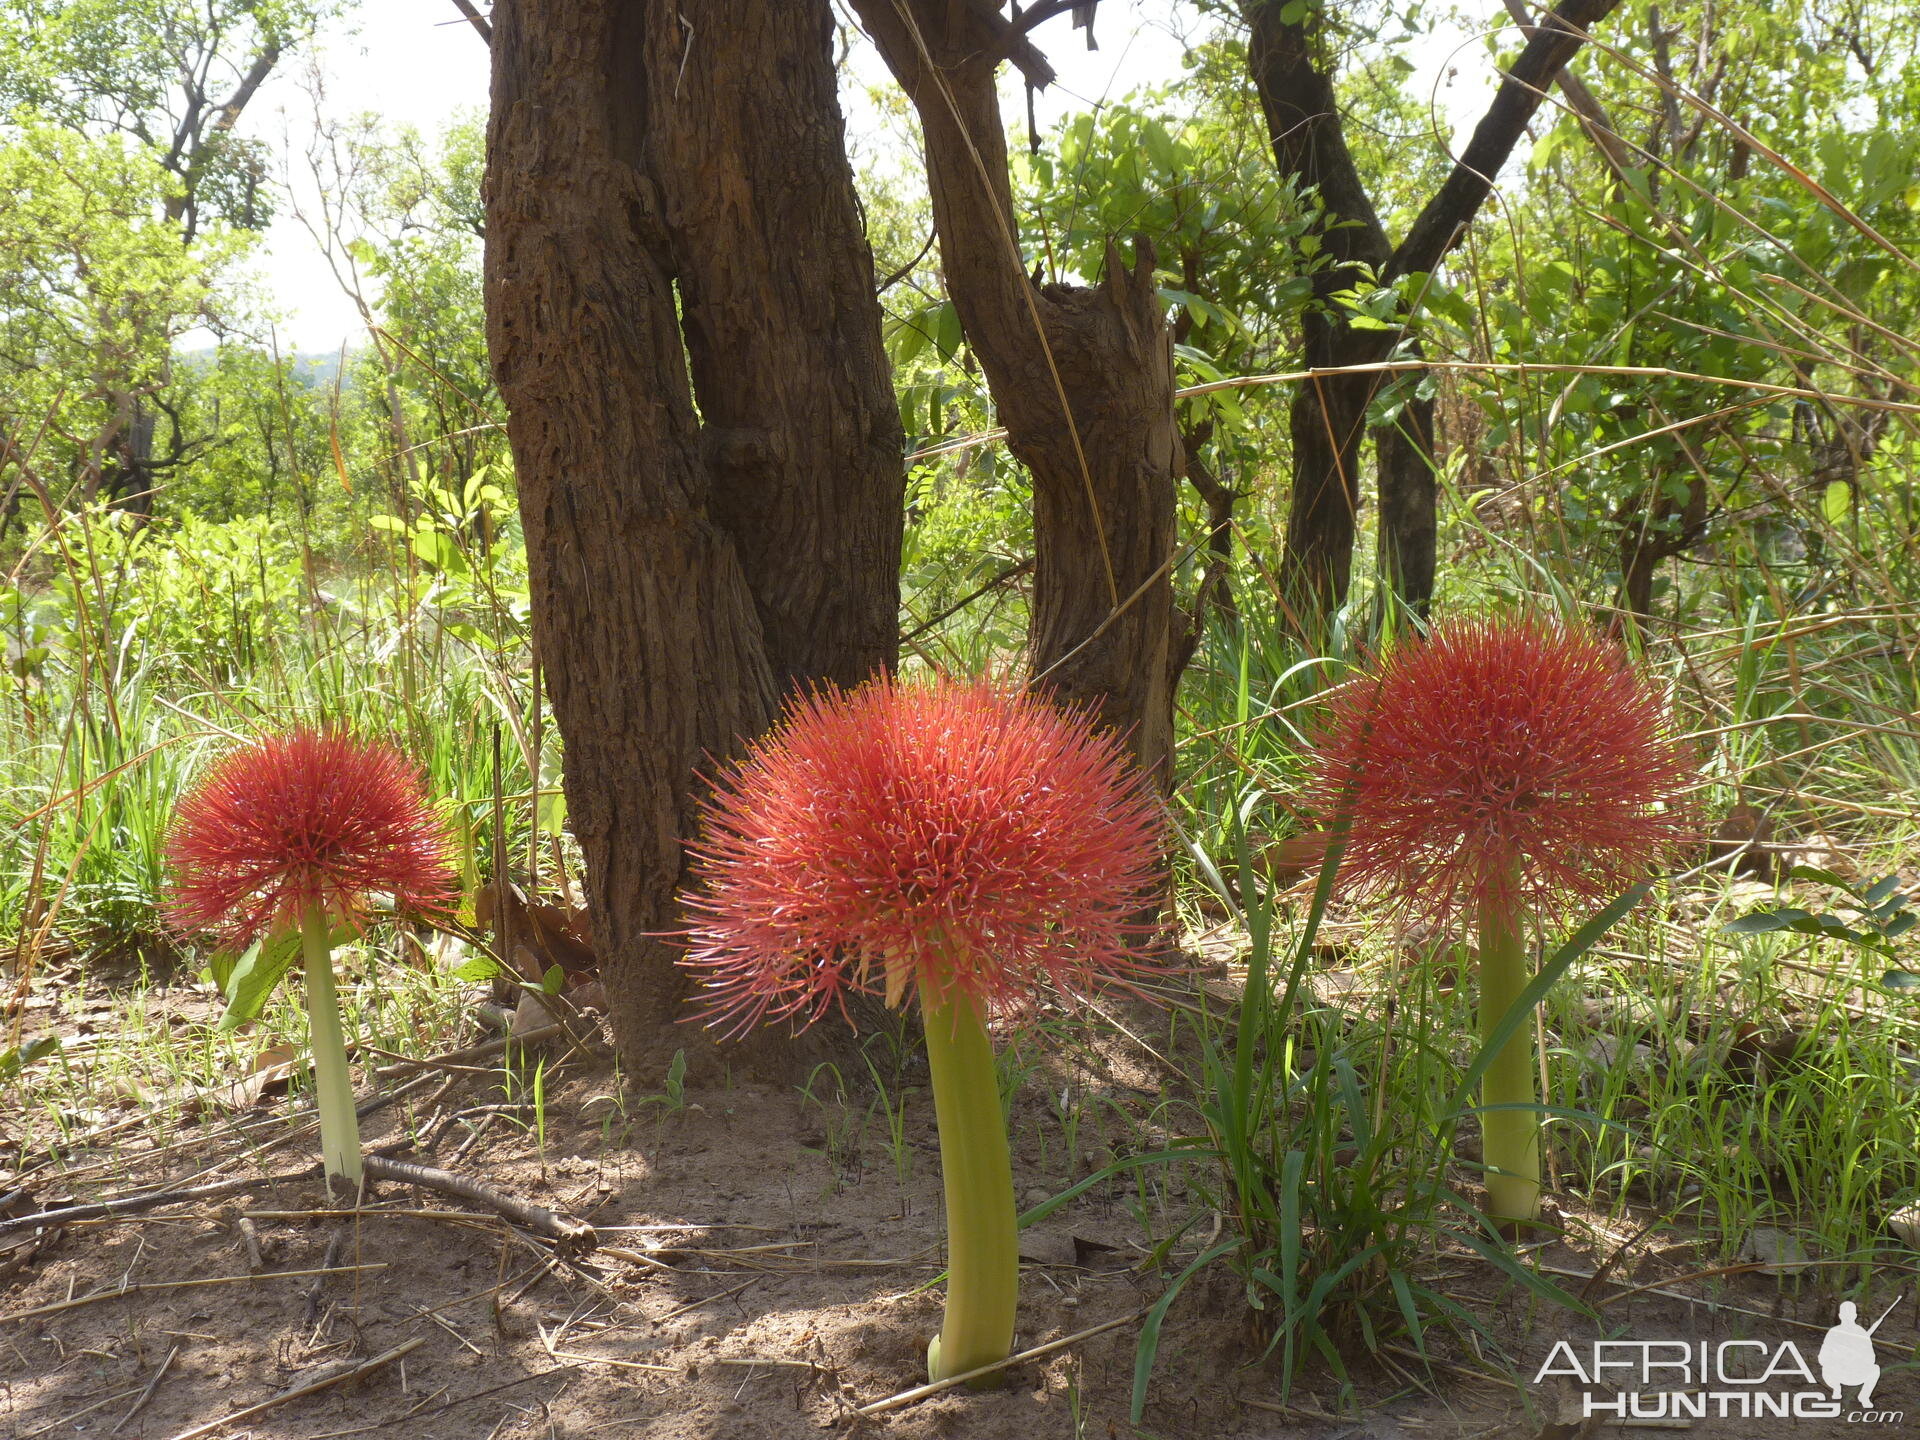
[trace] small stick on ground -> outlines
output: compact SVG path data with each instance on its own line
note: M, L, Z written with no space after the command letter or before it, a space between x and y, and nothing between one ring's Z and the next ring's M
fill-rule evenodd
M0 1316L0 1324L12 1323L64 1312L105 1301L134 1295L184 1289L359 1271L387 1269L386 1261L365 1264L311 1269L209 1277L175 1281L131 1282L113 1286L75 1298Z
M318 1318L328 1275L335 1272L343 1255L350 1231L344 1223L336 1226L329 1239L317 1276L305 1292L305 1325L312 1326Z
M257 1229L252 1219L246 1215L227 1210L223 1214L223 1218L230 1218L232 1227L247 1258L248 1268L255 1273L260 1272L267 1268Z
M294 1171L223 1181L205 1185L158 1191L30 1214L0 1222L0 1236L81 1220L136 1214L169 1205L225 1198L250 1190L303 1180L318 1172L320 1167L316 1164Z
M76 1421L134 1393L133 1388L111 1394L78 1410L40 1427L20 1434L19 1440L32 1440L36 1437L49 1434L69 1426Z
M938 1381L919 1386L856 1409L854 1415L864 1417L886 1413L1020 1363L1046 1355L1106 1332L1142 1320L1148 1311L1143 1309L1009 1356L1002 1360Z
M368 1177L410 1184L485 1206L500 1215L554 1242L562 1256L589 1253L597 1247L598 1239L593 1227L582 1221L541 1206L522 1201L484 1184L437 1168L367 1154L363 1163Z
M196 1440L240 1421L250 1419L279 1406L330 1387L356 1380L404 1356L425 1343L423 1336L405 1342L381 1354L335 1374L277 1394L266 1400L178 1433L170 1440Z
M131 1407L109 1431L109 1435L118 1434L147 1404L170 1369L181 1348L182 1342L176 1341L163 1361Z
M676 1318L708 1304L736 1295L758 1282L758 1276L742 1284L703 1298L683 1304L657 1318L654 1323L661 1324Z

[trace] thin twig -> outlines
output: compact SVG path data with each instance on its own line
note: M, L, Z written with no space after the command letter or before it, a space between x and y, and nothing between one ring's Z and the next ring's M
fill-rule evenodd
M536 1322L535 1327L546 1353L557 1362L570 1362L578 1364L602 1364L618 1368L660 1373L681 1374L682 1367L562 1351L557 1348L553 1335Z
M856 1409L854 1415L864 1417L885 1413L1020 1363L1041 1357L1103 1333L1142 1320L1148 1312L1143 1309L1012 1355L1000 1360L948 1378L919 1386Z
M16 1233L76 1221L137 1214L167 1205L224 1198L250 1190L302 1180L318 1172L320 1165L314 1164L295 1171L229 1180L206 1185L158 1191L30 1214L0 1222L0 1238Z
M176 1341L165 1358L132 1406L109 1431L110 1435L118 1434L148 1403L162 1380L170 1369L184 1342Z
M659 1317L655 1324L664 1323L706 1305L737 1294L757 1283L759 1276L737 1286L680 1306Z
M38 1318L79 1308L104 1301L138 1294L280 1279L386 1269L388 1262L374 1262L364 1264L200 1278L176 1281L132 1282L114 1286L78 1297L0 1316L0 1325Z
M30 1440L67 1427L76 1421L134 1393L134 1388L113 1393L82 1408L31 1431L21 1433L18 1440Z
M468 21L483 41L490 47L492 39L492 28L489 19L482 15L469 0L451 0L455 7Z
M527 1045L560 1035L568 1028L557 1023L536 1028L518 1036L502 1036L471 1046L434 1056L400 1061L377 1069L375 1073L383 1080L425 1069L439 1069L456 1068L465 1062L496 1054L514 1045Z
M356 1380L404 1356L425 1343L423 1336L402 1343L382 1354L335 1374L280 1393L254 1405L178 1433L170 1440L194 1440L213 1433L233 1423L256 1416L291 1401L333 1386Z

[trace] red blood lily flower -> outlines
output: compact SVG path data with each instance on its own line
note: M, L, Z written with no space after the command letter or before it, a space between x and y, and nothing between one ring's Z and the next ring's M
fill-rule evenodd
M1318 741L1311 792L1325 815L1348 824L1339 874L1343 889L1381 897L1404 911L1443 921L1470 912L1478 924L1479 1016L1483 1053L1490 1053L1482 1088L1481 1125L1491 1218L1520 1224L1535 1219L1540 1185L1539 1124L1530 1028L1523 1024L1494 1044L1529 983L1528 924L1611 899L1645 879L1685 836L1683 800L1693 772L1662 697L1616 644L1547 619L1501 618L1444 623L1425 643L1411 642L1334 696Z
M1317 742L1311 792L1321 814L1351 817L1340 873L1343 889L1382 896L1411 913L1441 922L1489 903L1503 911L1550 916L1612 898L1650 873L1686 835L1686 813L1681 801L1695 773L1686 748L1674 737L1668 704L1619 646L1589 632L1538 619L1474 619L1440 625L1429 639L1400 647L1372 674L1342 687L1333 697Z
M357 924L370 894L391 894L397 909L426 912L445 910L454 891L449 835L425 798L418 773L395 749L332 730L300 729L245 745L216 762L181 801L168 836L165 856L174 881L167 917L181 931L213 931L231 948L298 926L316 908L334 924Z
M182 931L214 930L231 949L297 932L301 943L323 1163L330 1191L336 1180L354 1194L364 1178L356 1108L329 943L333 926L358 926L370 893L387 892L401 910L432 911L447 908L454 889L448 835L426 801L417 772L394 749L329 730L302 729L247 744L217 761L181 801L166 843L167 859L174 881L168 916Z
M919 998L940 1135L948 1228L948 1290L942 1331L929 1348L929 1373L935 1381L995 1363L1010 1352L1017 1300L1018 1244L1010 1159L986 1017L1021 1009L1048 983L1070 993L1106 979L1125 983L1145 968L1129 949L1143 928L1133 920L1158 885L1161 811L1115 739L1030 694L984 682L907 684L881 678L849 694L831 690L793 705L783 724L724 779L707 807L705 838L697 848L685 963L704 979L708 1019L741 1031L769 1017L806 1025L842 1003L849 990L883 994L889 1004Z
M962 995L999 1012L1020 1010L1046 983L1072 994L1104 979L1124 980L1144 968L1131 949L1142 929L1132 919L1151 898L1160 874L1162 813L1117 741L1041 699L985 682L904 683L881 679L848 694L831 690L793 704L783 724L724 779L705 811L704 839L697 845L685 963L706 981L709 1017L742 1031L770 1017L811 1024L853 991L882 994L894 1005L916 990L939 1002Z

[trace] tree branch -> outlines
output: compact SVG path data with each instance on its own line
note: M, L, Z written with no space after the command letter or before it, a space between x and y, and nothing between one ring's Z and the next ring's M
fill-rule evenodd
M1285 23L1279 19L1285 7L1276 0L1247 0L1242 10L1249 27L1248 67L1254 78L1278 172L1315 187L1331 219L1351 223L1323 226L1320 236L1324 249L1338 262L1316 278L1316 292L1323 295L1352 283L1352 278L1339 272L1357 262L1380 267L1389 258L1391 247L1345 139L1331 65L1326 61L1321 21Z
M1626 141L1616 131L1604 106L1578 73L1569 67L1561 71L1556 81L1568 106L1616 176L1621 174L1632 164L1632 157ZM1539 32L1534 18L1527 10L1523 0L1504 0L1505 8L1529 41Z
M230 130L238 121L244 109L271 73L282 53L278 42L269 42L263 48L231 96L218 107L212 127L215 132Z
M469 22L479 35L483 42L491 46L492 36L492 27L489 20L480 14L470 0L451 0L455 7Z
M1420 214L1387 264L1384 279L1434 270L1492 191L1493 182L1545 97L1545 88L1553 84L1586 39L1588 30L1618 7L1619 0L1565 0L1538 26L1508 73L1466 149L1441 188Z

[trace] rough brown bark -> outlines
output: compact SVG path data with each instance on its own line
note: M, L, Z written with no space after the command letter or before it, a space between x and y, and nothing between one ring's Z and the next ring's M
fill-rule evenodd
M1377 359L1390 345L1383 332L1355 330L1336 314L1330 296L1385 268L1392 250L1346 142L1334 84L1335 73L1315 9L1304 23L1282 23L1283 4L1258 0L1245 8L1249 29L1248 63L1280 172L1316 189L1328 216L1320 241L1330 261L1313 276L1313 305L1302 317L1303 365L1317 369L1362 365ZM1305 613L1323 611L1340 603L1348 588L1360 500L1359 475L1367 409L1380 379L1372 375L1319 377L1296 389L1290 412L1293 488L1280 572L1290 603Z
M1283 0L1246 0L1249 67L1281 172L1318 188L1330 220L1348 223L1323 231L1322 244L1335 260L1314 277L1317 308L1303 317L1303 363L1312 368L1356 366L1384 359L1403 336L1399 331L1355 330L1324 308L1331 293L1351 286L1367 266L1383 281L1435 269L1479 210L1531 118L1591 27L1617 7L1619 0L1564 0L1528 37L1453 171L1394 248L1390 247L1344 139L1323 12L1312 6L1298 23L1282 23ZM1289 424L1294 450L1294 487L1280 582L1303 612L1318 612L1338 606L1347 594L1359 502L1358 471L1367 410L1384 376L1322 376L1297 390ZM1434 494L1432 403L1415 398L1395 425L1376 436L1382 506L1380 552L1383 574L1410 609L1423 613L1433 592Z
M1383 585L1410 614L1426 619L1436 580L1437 525L1436 432L1434 398L1413 393L1396 418L1374 430L1380 511L1378 542L1378 569Z
M690 1042L679 1020L685 986L659 933L672 926L700 774L773 720L783 693L825 678L850 684L893 660L903 495L899 425L884 361L871 265L840 135L827 0L761 5L745 0L500 0L493 11L486 266L489 344L509 419L534 595L534 632L565 747L570 824L585 857L594 932L622 1050L634 1059Z
M1696 468L1686 483L1684 501L1677 501L1661 475L1642 493L1628 496L1614 512L1620 528L1619 552L1622 577L1619 604L1638 622L1652 618L1654 581L1661 562L1690 550L1705 533L1708 516L1708 500L1704 472Z
M1172 346L1154 280L1154 253L1141 241L1130 265L1110 246L1101 283L1091 287L1035 283L1014 235L1005 139L993 78L1007 27L983 9L944 0L855 0L858 14L917 110L923 132L933 214L947 285L969 345L981 364L1014 455L1031 473L1034 495L1035 559L1031 645L1035 678L1061 699L1091 707L1104 723L1127 735L1136 759L1168 785L1172 750L1172 557L1180 444L1174 415Z

